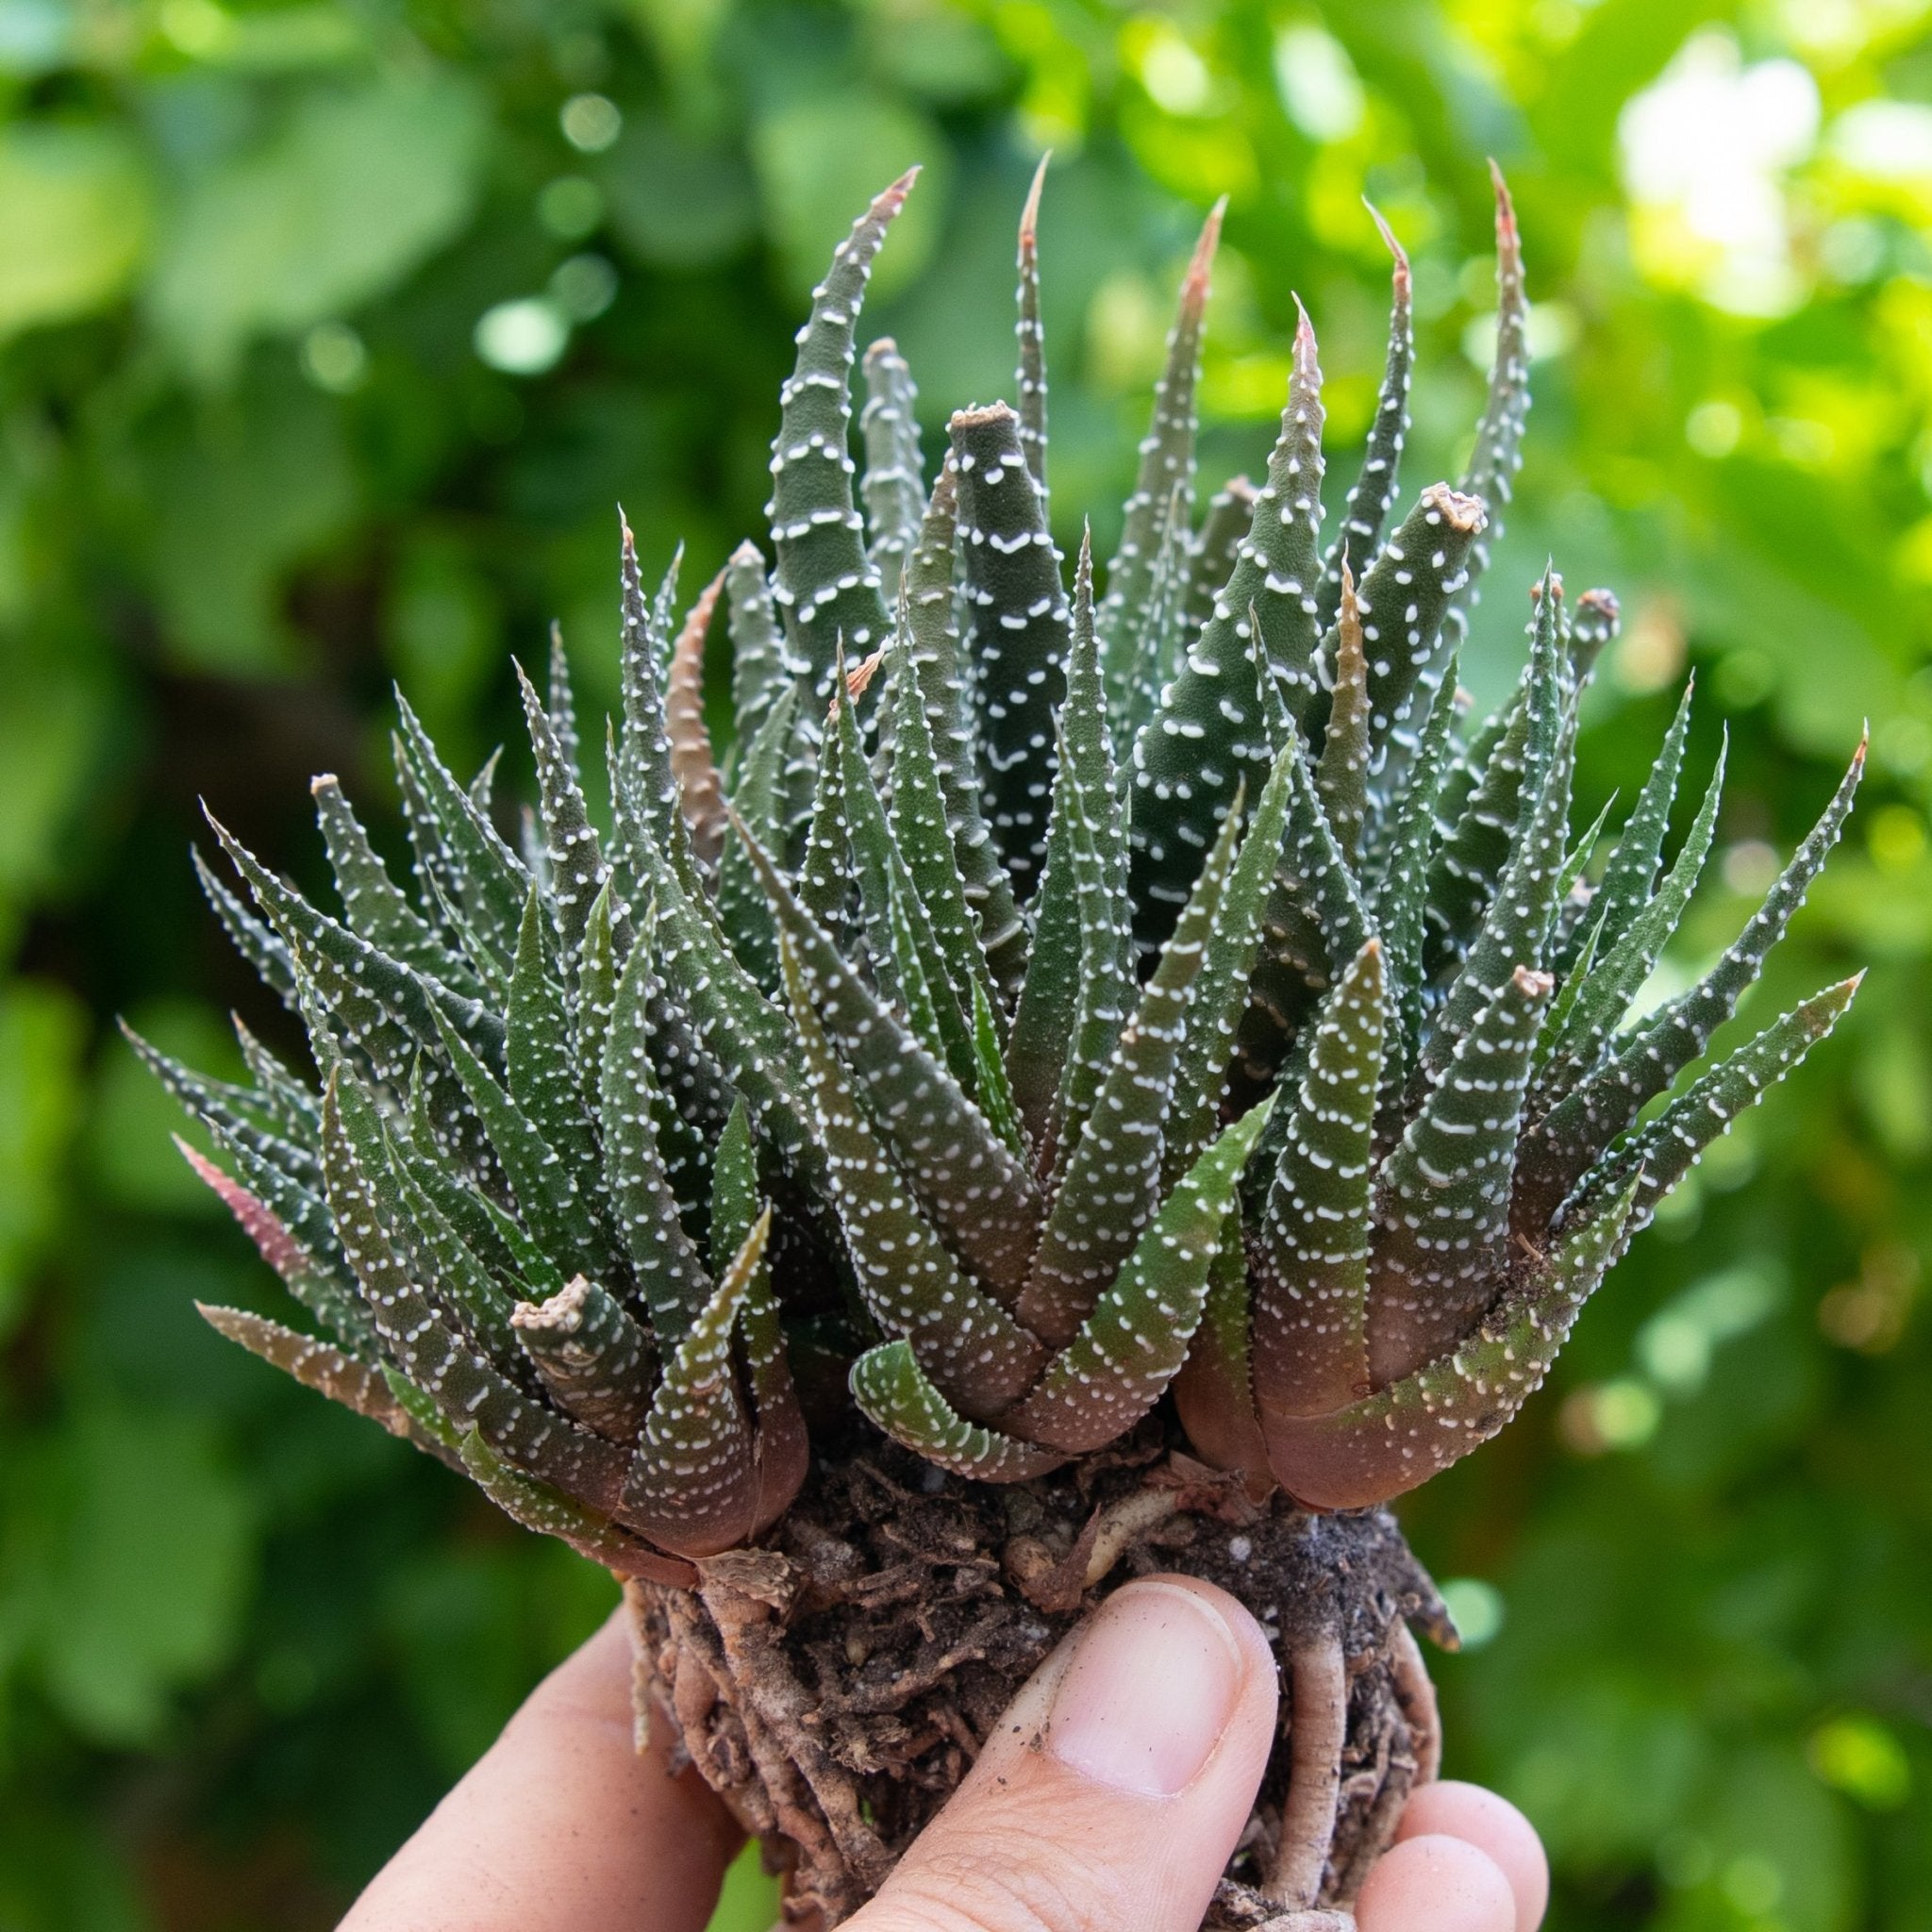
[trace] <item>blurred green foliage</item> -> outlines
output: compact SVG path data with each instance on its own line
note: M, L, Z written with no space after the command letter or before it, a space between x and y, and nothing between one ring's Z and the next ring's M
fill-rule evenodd
M1869 962L1866 994L1833 1045L1710 1158L1612 1284L1525 1421L1412 1502L1411 1527L1481 1644L1442 1665L1455 1773L1494 1780L1538 1820L1557 1863L1557 1925L1698 1932L1932 1932L1932 1354L1921 1279L1932 1243L1932 50L1925 0L1376 0L1125 8L1056 0L387 0L230 7L205 0L0 0L0 1926L10 1932L321 1927L612 1596L604 1578L503 1524L465 1486L225 1347L195 1323L192 1296L269 1305L265 1272L173 1159L170 1110L112 1037L111 1015L219 1065L222 1004L287 1037L199 907L184 855L203 793L255 848L312 874L303 779L337 768L379 803L390 676L461 757L511 734L507 659L560 615L587 697L613 688L615 501L659 564L681 536L701 580L758 519L788 331L827 247L871 191L915 158L927 173L882 262L868 328L900 336L932 412L1008 388L1012 225L1034 157L1057 150L1042 227L1060 536L1087 506L1110 537L1176 273L1206 203L1232 197L1211 322L1206 480L1257 463L1282 396L1294 292L1317 317L1337 437L1360 430L1373 402L1387 269L1357 197L1368 191L1412 248L1425 366L1409 478L1455 473L1476 406L1490 271L1485 154L1509 169L1528 239L1541 363L1528 465L1466 678L1491 696L1541 558L1624 594L1627 635L1597 688L1582 755L1587 797L1633 789L1684 674L1700 675L1702 757L1732 718L1724 853L1670 971L1686 974L1721 945L1871 718L1875 771L1851 837L1756 1008ZM720 1923L759 1925L771 1894L743 1873Z

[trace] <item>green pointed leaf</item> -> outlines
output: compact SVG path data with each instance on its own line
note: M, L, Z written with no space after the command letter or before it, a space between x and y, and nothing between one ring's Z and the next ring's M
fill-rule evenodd
M601 1274L608 1271L609 1246L579 1178L460 1037L438 1015L444 1049L515 1193L520 1209L540 1243L568 1270Z
M307 1387L383 1426L393 1435L408 1440L416 1435L409 1417L395 1399L379 1365L348 1354L324 1341L298 1332L252 1312L196 1302L196 1311L217 1332Z
M963 1088L970 1089L974 1075L972 1036L946 959L879 798L865 755L851 697L841 682L834 705L840 768L845 775L845 828L875 976L882 991L900 1000L925 1049L947 1067Z
M288 1138L308 1144L319 1130L319 1096L253 1034L238 1014L230 1013L230 1021L242 1053L255 1084L255 1091L264 1111Z
M906 560L917 540L926 499L916 408L917 391L909 368L891 338L878 338L866 352L863 365L868 393L859 425L867 462L861 487L870 534L869 560L878 575L880 599L889 609L896 603Z
M877 573L867 559L852 486L850 368L854 356L854 331L873 259L914 182L910 172L879 195L835 251L825 280L813 292L811 317L798 334L796 368L780 391L781 419L772 456L773 492L768 513L778 561L774 591L791 655L814 697L828 698L832 660L840 642L857 658L882 643L890 625Z
M1107 593L1095 617L1110 718L1120 724L1131 715L1135 674L1155 612L1155 572L1165 524L1176 508L1181 528L1189 522L1194 468L1203 320L1225 204L1224 196L1208 215L1181 288L1176 317L1168 337L1164 371L1156 384L1151 426L1141 443L1135 487L1124 508L1121 540L1107 572Z
M373 1094L344 1067L334 1077L341 1131L379 1207L389 1244L434 1306L441 1320L501 1369L517 1356L508 1324L510 1301L406 1167Z
M951 836L930 726L916 677L908 634L903 621L888 651L887 671L896 722L892 749L890 823L892 838L933 937L948 989L962 1013L971 1013L975 988L991 994L993 984Z
M934 756L966 897L978 924L982 945L998 987L1008 998L1016 994L1027 955L1026 928L1015 901L1012 882L982 814L977 731L969 667L960 658L955 622L958 549L958 471L950 457L937 480L906 575L905 630L932 739Z
M1622 1021L1684 915L1713 841L1727 753L1727 733L1696 818L1673 866L1655 895L1606 948L1601 936L1608 908L1599 916L1599 960L1582 979L1577 998L1567 1013L1560 1030L1552 1030L1545 1079L1552 1088L1566 1087L1596 1062L1604 1041Z
M1631 1126L1643 1108L1698 1058L1757 976L1767 954L1781 937L1840 835L1863 774L1865 747L1862 742L1830 803L1734 942L1698 984L1667 1003L1614 1045L1609 1057L1532 1124L1520 1154L1515 1223L1532 1240L1545 1227L1571 1189L1608 1144Z
M575 987L580 952L591 908L609 878L597 834L592 826L575 764L530 680L518 663L517 671L540 787L542 836L550 884L548 902L567 984Z
M848 831L850 813L843 738L836 729L825 729L821 736L811 814L803 861L796 877L799 899L813 919L844 941L853 923L856 882ZM843 656L835 657L835 682L843 683Z
M990 830L1022 897L1038 880L1044 859L1049 798L1054 770L1054 723L1064 695L1070 636L1069 609L1044 510L1020 446L1017 417L1004 403L958 413L948 424L958 479L959 536L964 558L964 607L968 626L966 647L979 701L979 748Z
M1492 546L1502 539L1506 512L1522 462L1523 439L1530 400L1527 334L1529 312L1520 239L1512 203L1501 172L1491 162L1496 204L1495 225L1498 300L1494 353L1485 408L1477 426L1473 456L1459 486L1463 492L1480 498L1489 508L1489 524L1471 552L1467 575L1456 593L1446 625L1453 647L1460 649Z
M1385 973L1390 1008L1398 1019L1399 1054L1391 1053L1385 1067L1384 1109L1398 1106L1420 1052L1423 1022L1425 891L1437 833L1435 810L1447 761L1455 712L1453 665L1439 692L1421 743L1411 782L1399 803L1391 828L1374 901L1374 922L1385 948Z
M291 1178L311 1186L320 1183L320 1163L312 1148L287 1137L266 1113L259 1099L251 1090L204 1076L158 1050L122 1021L118 1027L132 1050L175 1102L226 1143L242 1147Z
M395 694L401 726L395 741L398 769L406 781L404 802L418 801L411 825L422 824L419 863L459 914L475 947L507 965L513 950L524 900L530 882L527 871L461 785L451 774L400 691Z
M693 1578L689 1566L661 1555L634 1541L597 1511L590 1509L556 1489L510 1466L493 1453L477 1428L463 1434L458 1451L462 1469L497 1507L521 1526L563 1541L581 1556L621 1578L645 1578L670 1587L689 1588Z
M498 1015L384 954L301 899L267 871L218 824L211 823L225 849L289 947L299 977L312 989L304 1009L319 1057L337 1033L358 1049L377 1079L398 1092L406 1091L419 1049L428 1047L433 1057L423 1071L443 1153L467 1170L489 1170L489 1144L435 1050L445 1027L491 1061L501 1061L504 1024Z
M198 848L191 847L191 856L201 888L238 952L262 980L292 1008L296 1004L294 965L289 948L270 927L253 917L233 892L214 874Z
M1411 276L1407 258L1381 215L1372 206L1369 210L1392 258L1391 302L1386 362L1360 470L1345 499L1338 536L1325 558L1317 617L1324 631L1336 623L1341 608L1344 562L1358 573L1375 558L1398 486L1399 460L1408 428L1408 408L1413 352Z
M767 850L782 854L787 844L785 774L797 702L797 687L787 686L765 715L738 767L731 805ZM741 842L728 838L719 866L717 913L733 953L766 993L776 993L779 984L775 924L762 888Z
M945 1400L921 1368L912 1348L904 1341L894 1341L868 1351L854 1363L849 1383L858 1407L882 1432L937 1467L975 1481L1000 1483L1029 1480L1058 1468L1068 1457L1052 1450L1041 1449L965 1419Z
M439 1412L456 1428L475 1427L497 1456L595 1508L609 1508L621 1491L625 1459L618 1450L578 1431L525 1397L473 1346L443 1324L394 1249L375 1191L364 1174L342 1129L335 1079L325 1095L323 1149L330 1203L338 1229L378 1331L402 1376L433 1400Z
M1329 1510L1369 1508L1415 1488L1498 1433L1540 1387L1583 1305L1599 1284L1619 1244L1629 1196L1567 1239L1522 1291L1508 1295L1452 1351L1428 1361L1410 1375L1344 1408L1318 1417L1277 1419L1268 1432L1271 1467L1285 1490L1307 1507Z
M1546 774L1529 823L1521 831L1515 849L1470 951L1438 1011L1420 1060L1424 1074L1433 1080L1447 1067L1457 1044L1495 997L1507 976L1520 968L1543 971L1557 915L1574 766L1574 727L1566 723L1555 765Z
M1321 753L1315 768L1315 782L1342 856L1355 864L1360 847L1368 805L1368 771L1372 753L1370 695L1362 623L1352 573L1344 558L1341 566L1341 589L1331 703Z
M1382 946L1373 938L1360 950L1324 1005L1271 1185L1256 1247L1251 1288L1255 1404L1262 1418L1320 1413L1359 1398L1370 1387L1367 1334L1370 1241L1373 1225L1374 1137L1389 1019Z
M722 1274L750 1233L761 1210L756 1152L748 1111L741 1100L736 1104L716 1146L712 1178L709 1252L714 1270ZM760 1262L762 1273L769 1274L769 1260Z
M374 849L333 774L316 776L310 787L340 896L351 929L395 958L467 992L475 991L467 965L450 951L396 885Z
M1379 1223L1369 1317L1370 1370L1377 1387L1398 1381L1423 1364L1454 1349L1485 1311L1506 1265L1514 1155L1534 1040L1553 987L1549 975L1518 967L1477 1017L1388 1159L1378 1179Z
M1600 923L1592 922L1583 935L1577 953L1561 978L1536 1043L1533 1058L1532 1111L1552 1082L1548 1074L1557 1042L1569 1029L1579 1000L1595 961L1601 934Z
M1058 723L1059 756L1054 789L1054 818L1065 821L1079 941L1079 975L1065 1045L1052 1048L1053 1059L1063 1062L1049 1128L1036 1137L1042 1151L1052 1148L1051 1172L1058 1178L1085 1129L1134 998L1131 932L1125 915L1128 854L1116 774L1108 742L1094 621L1090 541L1084 539L1078 563L1066 699ZM1023 1045L1016 1026L1013 1065Z
M1255 610L1270 664L1298 699L1313 696L1316 633L1313 616L1320 574L1319 548L1322 409L1313 334L1304 315L1297 336L1289 397L1264 488L1256 495L1251 528L1208 621L1133 749L1133 902L1138 934L1143 942L1157 942L1169 930L1239 784L1246 779L1258 789L1273 756L1250 642Z
M1188 620L1184 608L1192 553L1188 521L1191 506L1186 489L1176 483L1162 517L1141 616L1137 622L1134 655L1126 669L1122 701L1109 710L1115 742L1129 746L1158 708L1162 693L1177 669L1186 640Z
M1559 841L1547 881L1552 888L1561 866L1561 841L1566 835L1574 719L1565 705L1564 676L1557 644L1555 598L1540 599L1531 622L1531 656L1517 705L1461 819L1440 846L1430 869L1426 906L1425 973L1439 980L1457 967L1468 983L1467 956L1487 938L1491 951L1524 923L1514 916L1505 882L1532 859L1539 874L1537 902L1541 904L1541 870L1549 837ZM1483 991L1457 1010L1457 1035L1431 1049L1431 1066L1441 1066ZM1564 766L1558 800L1545 782L1559 762ZM1499 983L1496 963L1474 985L1487 990ZM1524 963L1528 956L1519 951L1500 965Z
M1027 1328L1056 1347L1070 1341L1162 1201L1164 1131L1191 1006L1232 866L1240 809L1231 813L1127 1025L1119 1033L1087 1119L1061 1141L1060 1180L1018 1310Z
M1650 1223L1657 1207L1701 1158L1704 1150L1803 1059L1809 1049L1828 1035L1850 1005L1862 980L1862 974L1815 994L1710 1067L1652 1122L1587 1173L1561 1216L1561 1224L1587 1219L1634 1182L1634 1203L1624 1233L1623 1244Z
M1439 483L1424 488L1412 509L1366 569L1357 591L1368 679L1369 736L1374 748L1368 783L1372 810L1385 814L1406 786L1438 690L1457 649L1460 638L1447 620L1467 575L1489 514L1483 499Z
M832 1190L863 1300L882 1328L909 1340L926 1370L952 1400L975 1417L995 1415L1029 1385L1044 1356L1041 1344L963 1274L916 1203L914 1195L875 1131L814 1009L809 977L791 946L789 930L781 941L789 991L804 1045L819 1133L826 1152Z
M655 857L656 932L652 954L653 963L732 1088L745 1098L761 1133L809 1187L822 1182L822 1160L796 1074L797 1037L782 1009L767 1000L699 909L688 901L667 864Z
M1680 775L1688 734L1694 682L1688 683L1662 746L1592 900L1592 911L1603 923L1602 950L1612 948L1651 899Z
M539 899L533 889L527 902L514 963L507 1021L506 1063L509 1094L552 1149L572 1168L582 1189L592 1191L598 1167L595 1130L578 1083L575 1045L563 989L551 973Z
M1309 991L1324 989L1342 972L1369 936L1368 919L1355 876L1337 843L1292 723L1289 720L1287 751L1291 752L1286 837L1263 919L1263 942L1252 991L1255 1006L1284 1036L1298 1024Z
M1577 890L1616 802L1614 791L1586 830L1566 854L1557 880L1557 898L1565 921L1582 912L1587 907L1588 897Z
M989 994L976 980L972 987L974 1016L974 1099L992 1129L1016 1156L1024 1158L1026 1152L1024 1135L1002 1055L997 1024Z
M1019 436L1028 470L1044 504L1048 493L1048 391L1041 311L1037 225L1039 208L1050 154L1038 164L1021 217L1017 246L1016 392L1019 399Z
M793 687L763 557L757 544L747 540L733 552L727 562L724 578L727 627L732 648L732 705L740 744L752 743L784 693Z
M583 1106L594 1115L600 1092L604 1048L613 1010L619 971L617 941L612 929L613 881L608 880L592 906L587 922L580 961L575 1020L576 1076Z
M457 1320L470 1339L500 1367L514 1358L515 1347L510 1324L512 1302L492 1274L414 1177L387 1131L381 1128L363 1167L372 1174L387 1170L408 1224L393 1231L443 1313Z
M995 1291L1016 1291L1024 1272L1041 1214L1037 1191L1029 1176L951 1075L919 1043L850 968L755 842L750 848L777 916L782 941L794 948L812 1019L837 1044L874 1121L950 1247ZM793 1021L803 1030L798 996L791 999Z
M1238 475L1211 496L1199 531L1191 546L1180 616L1183 637L1195 638L1213 615L1216 599L1229 588L1241 545L1248 537L1254 522L1257 491L1247 476Z
M620 547L621 622L620 658L623 715L611 776L613 812L625 856L635 878L641 882L651 872L642 848L662 854L691 893L701 891L684 811L666 713L665 678L674 644L670 625L682 550L675 551L656 599L646 599L632 530L623 522Z
M1075 1336L1052 1361L1027 1398L1002 1418L1004 1427L1025 1440L1074 1453L1096 1449L1120 1437L1153 1407L1182 1364L1201 1317L1211 1267L1244 1164L1274 1104L1272 1096L1226 1129L1191 1169L1141 1236L1120 1274L1099 1299Z
M558 755L568 778L580 793L583 789L581 745L568 658L560 624L553 621L550 627L547 673L547 710Z
M658 1144L659 1096L648 1042L648 1008L652 966L649 946L641 941L629 957L616 993L603 1057L601 1108L605 1184L630 1258L636 1285L656 1333L669 1345L679 1341L708 1299L712 1285L685 1229Z
M1294 776L1292 747L1279 756L1254 812L1217 911L1191 998L1186 1031L1177 1060L1162 1163L1164 1186L1172 1187L1210 1141L1218 1126L1235 1039L1247 1004L1270 891L1277 872Z
M1050 1157L1055 1143L1062 1090L1081 997L1083 941L1071 803L1067 811L1056 811L1050 823L1045 866L1032 909L1033 929L1015 1012L1006 1047L1006 1064L1014 1103L1032 1148Z

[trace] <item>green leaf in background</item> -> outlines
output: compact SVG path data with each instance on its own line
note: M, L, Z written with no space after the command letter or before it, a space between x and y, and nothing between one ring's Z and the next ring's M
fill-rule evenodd
M101 1194L110 1202L163 1214L212 1218L222 1210L212 1195L180 1158L171 1137L184 1128L179 1116L157 1108L149 1091L158 1084L130 1050L108 1043L94 1071L95 1089L89 1113L88 1151ZM125 1016L137 1032L177 1059L211 1070L217 1078L245 1078L234 1035L208 1008L178 998L142 1003ZM206 1150L209 1142L195 1130L196 1142Z
M752 236L758 217L752 182L741 153L722 143L694 138L668 120L641 116L627 121L623 134L597 174L618 236L641 261L669 269L697 269L724 261L741 251Z
M269 141L219 164L188 192L162 237L149 293L158 333L185 368L204 380L226 377L250 334L290 332L356 308L454 237L473 208L483 160L488 108L475 86L457 75L434 71L398 72L355 89L320 88L300 97Z
M867 92L814 93L801 98L757 123L750 146L764 203L766 227L779 252L793 296L808 295L834 243L849 229L855 210L911 165L921 165L924 173L876 261L867 299L875 303L914 281L939 242L945 209L951 151L936 126L917 109Z
M140 1745L156 1738L178 1689L197 1681L226 1657L244 1607L253 1538L249 1494L227 1462L213 1427L201 1418L165 1411L138 1411L110 1403L84 1407L69 1436L58 1500L63 1509L43 1573L43 1618L29 1639L50 1697L82 1733L108 1744Z
M83 1107L81 1057L86 1026L85 1012L67 988L21 978L0 987L0 1338L7 1334L20 1315L30 1270L68 1209L65 1183L69 1150Z
M141 520L139 540L149 557L171 658L185 669L218 675L273 675L298 668L303 648L287 617L283 592L291 569L343 532L357 505L358 478L338 414L286 370L255 374L220 400L178 404L152 426L151 440L141 452L150 507Z
M124 293L142 261L149 236L151 187L138 150L122 126L37 123L0 129L0 341L35 325L69 319L104 308Z

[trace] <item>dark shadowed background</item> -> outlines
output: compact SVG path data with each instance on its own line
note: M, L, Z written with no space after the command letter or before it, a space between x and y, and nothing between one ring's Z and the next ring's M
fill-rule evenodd
M1282 399L1295 292L1319 326L1334 441L1364 427L1379 370L1387 265L1358 196L1368 191L1413 252L1424 365L1409 483L1457 472L1478 405L1492 268L1485 155L1508 168L1528 243L1538 366L1528 463L1463 675L1488 699L1510 673L1530 579L1551 550L1572 586L1614 585L1627 627L1588 706L1581 807L1634 791L1687 675L1699 678L1691 795L1730 716L1732 782L1709 877L1666 973L1673 987L1723 945L1873 721L1874 770L1847 842L1751 1013L1869 962L1864 997L1832 1044L1713 1155L1616 1276L1525 1420L1404 1509L1469 1631L1468 1655L1441 1662L1456 1773L1498 1783L1548 1837L1561 1932L1932 1932L1932 1343L1928 1343L1932 699L1932 61L1925 0L1355 0L1324 6L427 0L231 7L200 0L0 0L0 1928L12 1932L231 1932L323 1927L613 1593L602 1574L509 1527L470 1488L212 1338L190 1297L270 1305L267 1273L168 1147L172 1110L111 1032L114 1013L202 1065L226 1064L225 1006L284 1041L288 1023L225 952L187 865L199 794L273 862L315 876L306 779L335 769L393 832L384 738L396 676L460 766L514 734L509 664L560 617L587 703L614 692L617 501L655 570L682 537L693 589L759 521L776 387L814 271L866 196L915 158L927 170L881 261L864 333L897 333L921 381L929 441L951 407L1010 391L1012 225L1037 153L1056 150L1042 223L1059 539L1111 541L1178 271L1207 204L1232 197L1211 317L1204 481L1260 463ZM745 1871L720 1923L758 1932L771 1898Z

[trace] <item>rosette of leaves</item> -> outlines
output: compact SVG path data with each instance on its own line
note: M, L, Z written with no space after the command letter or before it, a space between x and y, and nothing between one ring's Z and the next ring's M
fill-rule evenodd
M1688 696L1615 842L1570 830L1578 698L1618 622L1610 594L1536 586L1524 671L1498 713L1471 729L1455 674L1476 589L1518 467L1527 398L1523 262L1499 178L1497 358L1468 474L1400 498L1411 357L1408 267L1395 241L1389 357L1367 447L1324 540L1322 378L1307 317L1266 472L1195 507L1196 377L1218 208L1190 266L1118 547L1102 575L1084 540L1069 578L1046 523L1047 400L1033 192L1021 226L1018 402L958 411L928 484L910 372L889 341L871 345L856 462L851 376L865 279L911 176L860 217L813 299L774 441L771 552L742 545L680 620L675 565L654 592L622 532L622 701L593 781L558 641L542 692L520 672L539 794L516 841L500 828L491 766L464 783L400 699L394 761L413 874L391 872L332 777L313 787L340 907L313 905L215 825L244 892L201 872L229 934L306 1027L312 1069L293 1069L244 1032L251 1085L220 1084L139 1047L215 1144L189 1158L235 1211L310 1321L206 1309L223 1333L470 1474L507 1511L641 1585L649 1658L691 1753L757 1830L791 1840L796 1892L838 1915L862 1900L924 1810L879 1783L943 1790L927 1745L893 1759L859 1702L814 1683L843 1728L805 1734L793 1624L837 1598L812 1562L881 1454L927 1474L906 1498L955 1498L1009 1625L1041 1633L1178 1516L1231 1516L1278 1553L1268 1577L1393 1537L1375 1507L1470 1451L1517 1412L1610 1265L1709 1141L1832 1027L1857 981L1824 991L1711 1064L1703 1060L1839 836L1860 761L1730 948L1688 991L1636 1008L1715 838L1722 759L1675 853L1664 852L1687 746ZM1345 1904L1400 1806L1348 1806L1340 1768L1380 1740L1381 1790L1430 1771L1434 1719L1403 1612L1429 1615L1427 1579L1380 1561L1334 1562L1328 1613L1283 1616L1294 1750L1235 1883L1279 1913ZM715 757L700 693L727 629L737 742ZM1347 1688L1368 1644L1391 1691L1374 1711ZM984 1503L997 1484L1030 1495L1024 1538Z

